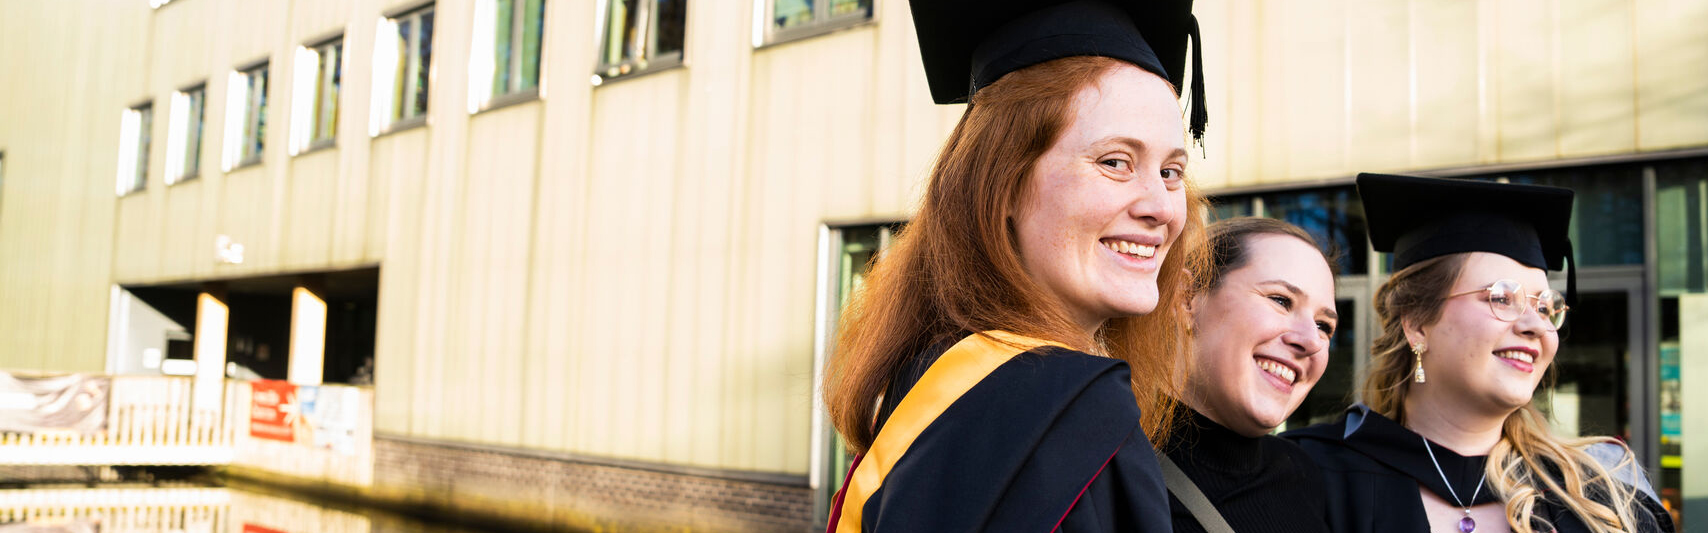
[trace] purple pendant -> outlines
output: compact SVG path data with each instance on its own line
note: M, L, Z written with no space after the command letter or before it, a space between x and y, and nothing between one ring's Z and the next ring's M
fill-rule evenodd
M1471 517L1467 516L1458 521L1458 530L1462 533L1470 533L1475 530L1476 524L1474 520Z

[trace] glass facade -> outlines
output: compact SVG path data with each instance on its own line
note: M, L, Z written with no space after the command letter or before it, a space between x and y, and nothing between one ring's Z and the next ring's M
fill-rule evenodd
M1264 209L1263 216L1280 219L1300 227L1312 235L1330 256L1337 259L1339 272L1343 275L1360 275L1368 273L1367 254L1361 252L1367 248L1367 239L1363 208L1355 189L1350 186L1315 190L1295 191L1266 194L1258 197Z
M1708 397L1683 385L1703 383L1708 371L1703 361L1708 360L1708 280L1708 200L1708 158L1659 164L1654 167L1654 235L1658 352L1655 399L1658 420L1659 490L1669 507L1682 514L1680 531L1692 517L1708 517L1708 463L1708 457L1692 452L1687 434L1707 429L1708 411L1693 411L1690 407L1708 405Z
M1584 267L1616 265L1640 265L1643 261L1642 173L1644 165L1613 165L1608 166L1560 169L1480 176L1475 179L1507 181L1511 183L1534 184L1569 188L1576 192L1570 233L1578 263Z

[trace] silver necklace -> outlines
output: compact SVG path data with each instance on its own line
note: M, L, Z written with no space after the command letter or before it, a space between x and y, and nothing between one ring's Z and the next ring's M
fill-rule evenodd
M1476 522L1470 515L1470 507L1458 498L1451 482L1447 477L1438 462L1427 439L1419 435L1431 460L1455 501L1462 509L1465 516L1458 521L1457 528L1462 533L1472 533L1476 527ZM1486 480L1486 468L1472 496L1472 504L1480 493L1480 490Z

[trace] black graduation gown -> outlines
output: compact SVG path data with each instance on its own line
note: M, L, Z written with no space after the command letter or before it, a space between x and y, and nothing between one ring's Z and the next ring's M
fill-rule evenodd
M1170 531L1168 498L1153 448L1143 432L1126 364L1002 332L988 332L926 349L892 381L879 414L878 435L871 450L856 458L847 483L833 504L828 531L840 533L1001 531L1032 532ZM886 444L910 439L900 453L878 451ZM991 339L992 334L1030 346L1013 347ZM919 407L934 401L946 405L938 414ZM963 390L947 385L958 378L971 385ZM988 362L982 369L968 364L972 359Z
M1330 519L1334 530L1341 533L1392 532L1428 532L1428 520L1418 493L1420 484L1448 502L1455 501L1453 491L1461 498L1471 498L1481 477L1487 456L1464 457L1440 445L1430 445L1442 472L1437 471L1418 434L1362 405L1353 405L1339 420L1284 433L1283 437L1297 441L1321 468L1328 492ZM1536 508L1536 515L1560 533L1578 533L1590 530L1570 509L1544 498ZM1670 517L1658 503L1639 492L1634 513L1641 522L1638 532L1673 532ZM1500 501L1485 485L1473 505ZM1448 490L1441 473L1454 480L1454 491ZM1541 532L1549 529L1540 521L1532 526Z
M1194 410L1185 409L1163 449L1171 459L1193 482L1234 530L1240 533L1325 533L1329 532L1328 507L1322 477L1318 468L1299 446L1291 441L1270 435L1247 437L1228 429ZM1207 530L1178 497L1170 495L1175 533L1199 533Z

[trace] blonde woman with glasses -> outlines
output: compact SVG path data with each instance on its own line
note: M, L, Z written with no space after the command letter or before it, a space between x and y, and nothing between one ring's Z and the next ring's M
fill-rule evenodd
M1548 395L1535 393L1547 383L1574 290L1570 271L1565 295L1549 287L1547 271L1561 269L1572 260L1567 231L1574 193L1564 188L1366 174L1357 179L1375 249L1393 253L1395 274L1380 287L1374 301L1382 330L1371 349L1373 360L1362 389L1362 401L1338 421L1289 433L1323 469L1333 527L1339 532L1575 532L1672 531L1672 523L1626 445L1611 437L1568 437L1552 433L1542 409Z

